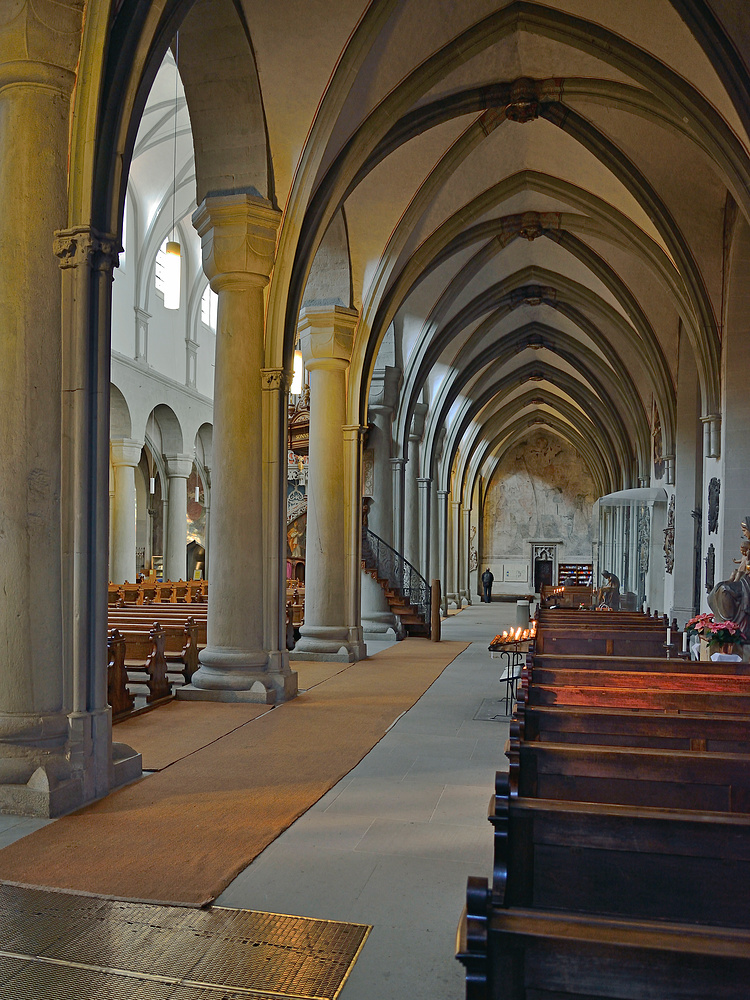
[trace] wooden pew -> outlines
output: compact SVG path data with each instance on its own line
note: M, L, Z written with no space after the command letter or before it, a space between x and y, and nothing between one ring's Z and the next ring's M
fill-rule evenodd
M666 714L663 710L640 710L636 713L628 709L582 706L533 706L523 702L518 706L516 717L511 723L511 733L528 742L569 743L589 745L626 746L736 753L748 752L750 745L750 718L744 715L683 712Z
M113 720L117 720L129 714L134 708L135 700L127 687L127 673L125 665L126 645L125 639L118 630L114 629L108 634L108 703L111 707Z
M171 688L167 676L167 662L165 656L165 632L158 624L146 631L118 630L125 643L125 651L124 664L130 681L134 674L143 679L148 688L146 702L150 704L171 697Z
M746 930L662 921L605 917L533 909L492 907L486 879L470 879L466 910L458 929L457 956L466 967L466 1000L618 1000L709 1000L747 1000L750 977L750 951Z
M664 655L665 631L648 628L644 629L617 627L606 629L593 628L589 630L572 627L549 627L545 626L538 626L535 649L538 654L550 653L587 656L599 655L657 657Z
M189 621L196 626L195 641L198 651L206 645L207 637L207 605L190 605L163 605L145 605L141 607L136 606L125 608L110 608L108 616L109 627L142 628L152 625L156 619L167 628L184 628Z
M529 907L679 921L687 914L698 923L750 928L750 815L567 801L512 796L508 773L498 772L488 817L495 831L492 895L493 905Z

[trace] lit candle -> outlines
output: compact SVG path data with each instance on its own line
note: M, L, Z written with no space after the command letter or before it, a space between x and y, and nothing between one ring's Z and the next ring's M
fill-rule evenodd
M684 653L688 652L688 633L686 629L682 635L682 652Z
M669 645L671 644L671 628L667 626L666 635L666 644Z

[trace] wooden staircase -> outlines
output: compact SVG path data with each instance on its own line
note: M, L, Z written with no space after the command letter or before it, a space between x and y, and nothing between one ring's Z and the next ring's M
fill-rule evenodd
M361 566L382 588L392 613L398 617L406 634L411 637L430 637L430 615L429 608L430 592L425 580L407 561L375 534L364 526L363 531L362 558ZM414 604L395 580L408 579L411 583L410 591L418 593L421 599L419 604Z

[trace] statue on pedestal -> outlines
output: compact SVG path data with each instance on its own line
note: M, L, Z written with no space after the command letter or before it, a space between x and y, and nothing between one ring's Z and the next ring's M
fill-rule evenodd
M750 575L748 563L750 556L750 517L746 517L740 525L746 540L741 545L741 560L734 560L738 565L728 580L720 582L713 588L708 597L708 603L717 621L733 621L745 637L750 637Z

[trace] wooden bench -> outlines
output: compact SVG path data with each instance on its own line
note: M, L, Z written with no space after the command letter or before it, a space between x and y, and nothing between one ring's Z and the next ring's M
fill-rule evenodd
M750 928L750 816L605 803L599 804L512 796L508 773L498 772L488 817L495 831L492 895L494 905L544 908L655 919L681 920L686 912L699 923Z
M152 704L158 701L171 697L171 689L167 676L167 661L165 655L165 646L166 638L164 630L157 624L148 631L116 630L118 638L114 641L122 640L124 644L123 666L129 682L135 673L148 686L147 704ZM123 683L119 680L121 692ZM121 693L116 700L121 701Z
M518 908L492 907L486 879L472 878L467 893L467 907L458 929L457 956L466 968L466 1000L626 1000L709 1000L747 1000L750 977L750 954L747 931L741 929Z
M659 657L665 654L666 633L662 630L621 627L581 629L573 627L550 627L538 626L535 649L538 654L562 654L588 656L597 655Z
M189 624L195 627L195 643L198 651L207 643L207 618L206 605L198 604L189 608L184 605L147 605L142 607L116 608L109 607L108 622L110 628L120 628L139 629L152 625L156 619L167 628L184 628Z
M635 713L630 709L581 706L532 706L527 703L519 703L515 719L511 723L511 733L528 742L569 743L589 745L628 746L715 752L744 753L750 746L750 718L744 715L689 712L667 713L661 710L639 710Z

